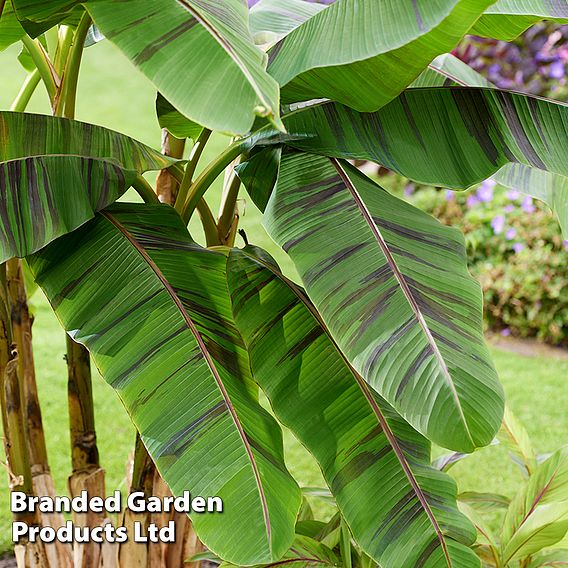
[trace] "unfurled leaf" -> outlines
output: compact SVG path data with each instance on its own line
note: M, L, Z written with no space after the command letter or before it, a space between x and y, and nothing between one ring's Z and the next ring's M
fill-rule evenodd
M277 184L265 211L264 225L270 235L291 257L313 302L349 361L364 379L419 431L439 445L456 451L470 452L491 442L501 423L503 412L503 393L482 334L482 299L480 287L468 272L463 235L457 230L443 226L433 218L385 191L351 165L313 155L297 154L283 158Z
M213 130L242 134L249 131L257 115L264 116L279 125L279 95L277 82L265 71L266 55L254 45L248 26L248 7L240 0L131 0L117 3L113 0L89 0L87 7L95 22L107 39L116 44L155 85L168 101L186 117Z
M200 247L192 241L176 211L165 205L115 204L78 230L58 240L30 259L30 266L62 324L75 341L87 346L103 378L117 391L165 482L177 496L187 489L194 496L220 496L224 502L224 512L192 515L193 526L208 548L226 560L243 565L273 562L290 548L294 537L294 523L301 501L301 492L284 467L281 431L275 421L248 392L249 362L243 342L233 322L226 280L226 256Z
M137 175L149 170L157 170L170 166L173 162L145 145L119 133L101 127L74 121L41 115L7 112L0 112L0 263L15 256L23 257L38 250L56 238L75 229L93 217L95 212L110 205L128 189Z
M426 87L463 86L497 88L484 77L465 63L450 53L446 53L436 58L428 67L410 86L414 88Z
M452 50L475 21L494 0L388 0L342 0L333 4L298 27L272 48L269 54L269 71L282 87L282 97L285 103L327 97L363 112L375 111L397 96L414 81L435 57Z
M562 540L568 530L568 448L563 448L537 467L526 486L512 501L505 519L502 538L504 565L516 559L527 557Z
M289 144L305 151L342 158L363 159L374 161L417 182L459 189L465 189L490 177L506 164L517 163L567 176L568 172L568 146L565 142L565 126L568 122L568 104L497 90L452 87L440 88L410 89L378 112L370 114L358 113L347 107L334 103L320 103L291 112L284 121L291 138Z
M203 131L202 126L186 118L178 111L158 92L156 100L156 112L160 127L166 129L174 136L180 139L187 138L196 141Z
M274 268L247 253L234 249L229 253L228 276L235 319L248 347L253 375L267 396L278 419L289 428L315 457L343 516L360 547L381 565L402 568L427 567L478 567L479 563L467 545L474 541L473 527L457 512L455 483L449 476L430 467L430 443L412 428L380 397L362 379L346 361L316 311L303 292Z
M315 14L326 8L325 5L305 0L261 0L250 9L250 28L257 44L263 44L272 43L284 37Z
M531 26L542 20L551 20L563 24L568 23L568 3L564 0L499 0L488 8L471 30L472 34L507 41L511 41L520 35Z

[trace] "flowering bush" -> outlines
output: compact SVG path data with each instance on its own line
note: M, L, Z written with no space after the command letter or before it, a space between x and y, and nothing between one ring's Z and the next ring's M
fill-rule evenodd
M485 182L476 190L460 193L425 187L418 190L412 185L407 186L404 192L408 199L446 224L460 227L465 234L471 271L481 283L484 293L486 322L488 327L505 335L532 337L554 344L568 345L568 241L564 241L552 213L542 204L514 191L507 191L491 182Z
M536 95L565 100L568 95L567 67L568 63L568 25L560 25L548 23L541 23L532 27L514 42L508 42L470 36L464 40L453 53L500 88L521 91Z

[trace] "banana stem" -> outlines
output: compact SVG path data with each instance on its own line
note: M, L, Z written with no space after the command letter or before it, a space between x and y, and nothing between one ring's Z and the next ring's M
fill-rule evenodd
M52 104L56 97L60 80L55 71L44 48L38 40L34 40L25 34L22 41L29 53L44 83Z
M28 105L41 79L41 77L38 69L37 68L28 75L19 92L10 109L11 111L20 112L24 112Z

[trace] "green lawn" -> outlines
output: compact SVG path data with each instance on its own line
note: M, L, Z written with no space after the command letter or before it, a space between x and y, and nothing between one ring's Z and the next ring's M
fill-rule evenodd
M78 118L119 130L154 146L159 146L160 134L153 111L155 93L147 81L109 44L103 43L87 50L83 69L78 106ZM492 349L510 405L527 427L539 452L549 452L567 442L568 422L568 390L565 385L568 374L568 360L542 356L530 358ZM39 387L52 469L58 492L65 492L70 463L66 401L66 368L64 360L64 335L45 300L38 294L33 301L36 317L34 340ZM124 486L125 464L134 439L134 433L124 410L111 389L98 377L95 381L95 398L99 443L102 462L107 471L107 491ZM457 465L452 471L462 489L490 491L512 494L521 478L515 467L511 465L502 448L496 446L483 450ZM292 472L303 485L321 484L321 477L316 467L303 449L290 435L286 434L287 461ZM243 225L252 241L271 250L291 277L295 276L292 266L283 254L275 248L261 227L259 212L248 202L241 207L243 214ZM0 108L7 109L18 90L24 74L15 60L15 49L0 54L3 83L0 92ZM10 518L7 491L0 490L0 552L10 547ZM44 93L39 91L32 101L31 111L48 112ZM204 161L218 151L226 142L221 136L212 141ZM210 204L216 205L219 190L218 186ZM194 237L199 238L199 229L191 226Z

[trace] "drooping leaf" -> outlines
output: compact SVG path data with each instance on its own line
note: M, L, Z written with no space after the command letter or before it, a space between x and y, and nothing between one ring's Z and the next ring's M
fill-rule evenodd
M158 92L156 100L156 112L160 127L166 129L174 136L180 139L189 138L195 142L203 130L202 126L188 119L178 111Z
M245 161L236 166L235 170L239 178L245 187L253 202L262 212L265 208L268 200L277 180L282 151L280 147L268 147L254 153Z
M515 189L545 202L556 214L563 232L564 238L568 240L568 177L529 167L523 164L508 164L491 177L499 184L511 189Z
M490 443L500 426L503 414L503 393L482 335L482 298L480 288L468 272L463 235L456 230L443 226L433 218L385 191L351 165L313 155L297 154L283 158L277 185L265 210L264 225L270 235L291 257L313 302L339 345L351 363L364 379L418 430L438 445L457 451L468 452Z
M502 540L504 544L503 555L504 565L516 559L529 556L560 541L566 534L568 530L568 448L562 448L544 462L538 465L534 473L529 480L526 487L513 499L504 522Z
M81 0L11 0L14 6L16 14L26 32L32 37L37 37L54 26L62 22L73 24L78 22L82 8L80 8Z
M233 249L229 254L228 277L236 322L248 346L254 376L268 397L276 415L315 457L346 521L359 545L382 566L402 568L450 566L464 568L480 566L477 560L467 546L474 540L474 530L455 508L456 488L452 478L430 467L430 443L404 421L384 400L377 395L347 363L334 343L330 333L303 292L272 267L257 258L255 250L248 246L244 252Z
M374 161L417 182L457 189L465 189L490 177L506 164L519 163L535 168L568 176L568 146L565 141L568 124L568 104L497 90L452 87L440 88L409 89L389 105L372 114L358 113L347 107L334 103L322 103L302 108L286 116L284 122L291 137L289 144L306 151L341 158L364 159Z
M30 266L65 329L78 342L87 346L102 376L119 394L157 467L175 495L189 489L193 496L220 496L224 503L223 514L191 515L195 529L208 548L226 560L243 565L271 562L280 558L293 543L295 518L302 498L299 489L284 467L281 431L275 421L248 392L249 368L247 352L232 320L231 307L226 281L226 256L197 246L191 239L177 213L167 205L115 204L78 230L52 243L30 259Z
M494 87L488 80L465 63L450 53L446 53L436 58L421 74L410 86L414 88L425 87L464 86L486 88Z
M564 24L568 23L568 3L564 0L499 0L488 8L483 15L473 27L471 34L508 41L512 41L531 26L542 20L550 20Z
M257 114L266 117L279 125L279 99L278 84L265 72L266 55L255 46L248 28L248 9L242 0L133 0L118 3L113 0L89 0L87 7L100 31L130 58L155 85L168 101L186 117L213 130L242 134L249 131Z
M325 5L305 0L261 0L250 9L250 28L257 44L263 44L272 43L284 37L315 14L326 8Z
M11 2L8 0L4 5L0 19L0 52L6 49L6 48L20 40L25 34L25 32L15 15Z
M292 102L327 97L363 112L375 111L397 96L414 81L435 57L452 50L462 37L493 0L386 0L379 2L375 0L342 0L333 4L298 27L269 51L269 72L281 84L283 102Z
M129 188L137 174L170 166L173 162L145 145L119 133L94 125L42 115L7 112L0 112L0 263L15 256L23 257L38 250L56 238L75 229L93 217L95 212L108 206L117 199Z
M284 555L282 559L276 562L257 566L253 568L275 568L285 564L289 568L312 568L335 567L339 566L339 560L333 551L321 543L311 538L297 534L294 543L288 552ZM219 568L238 568L229 563L222 563Z

